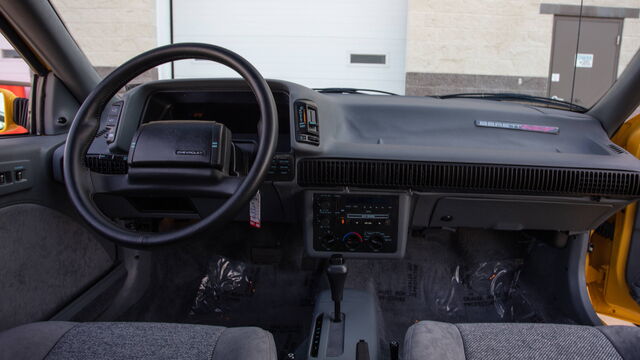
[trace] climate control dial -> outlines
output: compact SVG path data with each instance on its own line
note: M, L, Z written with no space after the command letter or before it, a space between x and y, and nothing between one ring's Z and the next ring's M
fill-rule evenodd
M320 236L320 241L323 247L327 250L334 250L335 246L336 246L336 238L333 232L329 231L331 230L325 230Z
M379 251L383 248L385 240L385 238L383 234L377 233L375 233L368 236L368 244L371 249L375 251Z
M344 244L344 245L348 250L353 251L357 250L363 243L364 241L363 236L356 232L350 232L344 235L342 240Z

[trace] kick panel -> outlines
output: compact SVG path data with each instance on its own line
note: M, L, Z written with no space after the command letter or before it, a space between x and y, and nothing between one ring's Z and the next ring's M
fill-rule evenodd
M334 253L341 252L364 253L380 253L389 254L396 253L398 249L398 238L399 198L394 195L364 195L329 193L314 193L312 202L313 210L313 247L314 251Z

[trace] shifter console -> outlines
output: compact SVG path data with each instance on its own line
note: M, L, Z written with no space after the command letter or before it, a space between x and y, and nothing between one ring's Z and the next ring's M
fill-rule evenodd
M406 215L401 210L407 201L401 195L374 194L333 193L312 193L310 208L312 212L311 224L306 225L307 232L311 227L311 253L323 254L327 256L334 253L372 255L394 255L404 251L398 244L404 245L404 239L405 233L408 229L404 226ZM401 237L403 242L398 243Z

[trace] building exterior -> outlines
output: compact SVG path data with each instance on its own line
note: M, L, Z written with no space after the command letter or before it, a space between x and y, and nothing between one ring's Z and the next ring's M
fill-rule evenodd
M586 0L580 14L580 1L493 0L479 1L447 0L326 0L322 2L303 0L246 0L238 1L204 0L51 0L82 48L100 72L105 73L129 58L156 45L184 41L202 41L227 47L249 58L266 77L289 80L313 87L343 86L378 89L413 95L428 95L464 92L515 92L569 99L588 106L613 83L640 46L640 2L636 0ZM200 61L188 60L174 64L174 74L167 66L147 77L233 76L227 69ZM575 71L575 87L573 64L576 60L579 66ZM582 28L578 48L578 27Z
M2 75L1 76L0 81L7 83L29 83L31 75L29 68L25 62L21 59L20 55L16 52L8 41L0 34L0 67Z
M576 35L562 38L563 33L558 28L557 20L576 18L579 13L580 2L572 1L501 0L488 1L436 0L409 0L407 42L406 93L414 95L440 94L464 92L516 92L553 97L548 84L554 84L552 65L552 55L554 43L569 50L570 58L560 59L571 65L577 43ZM584 22L612 21L616 31L609 40L611 46L604 55L616 58L608 67L596 70L612 74L604 85L606 90L640 47L640 21L638 17L638 0L592 0L586 1L583 10ZM593 48L605 41L591 33L580 38L581 49L579 53L593 54ZM599 57L593 56L593 69L602 64ZM573 73L559 75L560 80L570 77ZM577 31L577 23L568 25ZM581 34L587 29L583 22ZM595 33L602 32L601 28L596 28ZM587 72L586 77L594 76Z
M156 7L156 0L50 0L54 7L81 48L101 75L108 74L112 69L134 56L157 46L157 32L155 11ZM148 74L145 79L157 78L157 75Z

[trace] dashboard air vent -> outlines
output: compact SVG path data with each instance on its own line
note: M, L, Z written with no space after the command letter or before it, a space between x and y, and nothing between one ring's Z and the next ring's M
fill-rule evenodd
M92 171L103 174L126 174L128 170L127 160L125 156L119 155L105 155L87 154L85 158L85 162L87 167Z
M625 150L618 146L614 144L609 144L608 146L614 153L621 154L625 153Z
M518 166L507 166L483 164L440 163L343 159L306 159L299 162L298 183L302 186L345 186L390 189L412 189L418 191L450 191L531 194L605 196L640 196L640 173L621 171L596 170Z

